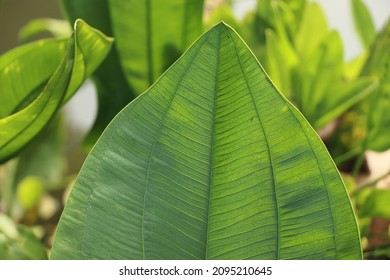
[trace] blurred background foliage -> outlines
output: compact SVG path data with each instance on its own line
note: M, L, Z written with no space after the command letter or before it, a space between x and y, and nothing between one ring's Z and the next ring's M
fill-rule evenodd
M209 0L205 2L202 21L204 30L223 20L235 29L247 43L281 92L299 109L323 139L330 153L342 174L358 219L365 259L390 259L390 118L390 20L377 32L371 13L362 0L350 0L351 11L363 51L355 57L347 61L343 41L338 31L331 28L323 9L319 4L304 0L258 0L253 8L238 17L236 8L240 1ZM126 74L118 50L114 48L93 77L99 98L97 120L92 131L88 134L62 112L56 115L35 139L13 158L0 165L0 259L48 259L55 229L70 190L85 157L104 128L117 112L142 91L132 85L132 78ZM69 38L70 26L63 18L67 18L72 23L79 15L67 5L73 1L62 1L63 13L57 0L38 0L34 1L18 0L0 0L0 55L19 44L49 36ZM97 9L107 4L107 0L99 0L92 9L85 8L81 13L86 22L113 36L110 20L107 14L104 21L97 21L94 13L108 13ZM186 49L172 49L169 62L164 64L165 69ZM116 93L115 103L109 103L102 93L107 91ZM115 79L115 83L107 79L107 75ZM158 76L145 84L152 84ZM119 18L115 21L126 21Z

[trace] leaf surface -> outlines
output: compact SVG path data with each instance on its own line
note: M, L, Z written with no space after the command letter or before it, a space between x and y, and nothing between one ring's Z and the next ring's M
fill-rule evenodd
M279 93L247 46L231 28L221 23L206 33L147 91L122 110L110 124L89 155L80 173L60 221L51 255L52 259L361 259L359 236L353 212L345 188L336 168L322 142L301 114Z
M1 94L0 100L4 105L0 111L0 162L8 159L30 142L48 123L63 103L73 95L83 82L96 68L105 56L110 48L112 41L96 30L92 29L82 21L76 21L75 30L65 55L62 52L64 41L60 40L41 41L21 48L6 54L0 58L0 84ZM51 58L55 61L62 61L56 69Z

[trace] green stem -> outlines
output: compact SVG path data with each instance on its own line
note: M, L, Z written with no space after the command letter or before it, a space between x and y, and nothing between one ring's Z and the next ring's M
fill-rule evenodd
M353 168L352 175L355 179L359 173L360 170L363 164L365 159L365 155L364 151L366 148L364 143L363 146L363 153L360 154Z
M365 155L365 151L368 149L369 145L369 141L370 135L371 137L370 132L373 126L372 124L373 122L373 115L374 111L377 107L378 99L379 101L380 90L376 90L378 91L374 92L374 96L372 97L370 105L368 110L366 122L366 135L361 146L360 154L358 159L355 164L352 175L356 178L361 168L364 161Z
M355 196L363 190L370 187L374 186L381 180L387 177L388 176L390 176L390 169L388 172L375 179L364 184L359 187L358 189L351 193L351 197Z
M365 249L363 252L365 253L372 252L379 249L385 249L390 248L390 243L382 245L381 245Z
M355 148L341 155L334 158L334 162L338 165L345 162L346 161L352 158L360 153L359 150L360 149Z

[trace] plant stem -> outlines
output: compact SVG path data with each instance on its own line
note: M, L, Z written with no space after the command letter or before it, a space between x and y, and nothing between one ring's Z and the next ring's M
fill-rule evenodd
M338 165L352 158L360 153L359 150L360 149L355 148L341 155L336 157L333 159L336 164L337 165Z
M370 187L374 186L381 180L385 178L390 175L390 169L388 172L375 179L364 184L358 188L358 189L351 193L351 196L355 196L356 195L363 190Z
M380 245L378 246L365 249L363 252L364 253L372 252L379 249L383 249L390 248L390 243L382 245Z

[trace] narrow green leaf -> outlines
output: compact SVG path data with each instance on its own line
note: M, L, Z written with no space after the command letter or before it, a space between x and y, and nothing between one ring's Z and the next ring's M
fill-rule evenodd
M363 100L357 105L341 119L339 128L328 144L331 148L332 154L339 164L356 156L360 157L361 163L366 150L384 151L390 148L390 116L389 112L390 104L390 50L389 46L390 36L390 21L388 21L381 32L379 33L374 42L366 60L363 69L360 74L361 77L377 77L379 84L377 88L368 98ZM354 170L358 170L357 164Z
M320 139L304 118L275 88L254 56L238 35L226 25L219 24L201 37L151 88L121 111L108 127L87 158L71 194L58 227L51 257L55 259L361 259L359 235L352 208L340 175Z
M202 24L203 0L168 0L164 1L156 0L130 0L126 1L118 0L108 0L114 35L117 41L116 47L120 56L121 64L128 82L138 95L148 88L184 51L202 32Z
M326 18L321 8L318 4L314 3L307 4L303 13L302 18L298 32L296 36L295 43L296 49L300 56L305 56L310 55L323 40L328 33L328 28Z
M291 81L290 72L291 66L287 64L285 58L287 55L283 48L283 44L280 43L274 32L270 30L266 30L266 47L267 57L265 69L274 83L285 95L288 99L290 96L290 86Z
M347 80L353 80L357 78L360 74L366 62L368 57L368 53L367 52L363 52L363 53L353 59L345 64L344 63L343 77Z
M68 23L64 20L55 19L51 18L37 18L29 22L24 26L22 28L19 32L19 39L22 41L26 41L30 39L35 36L45 32L49 33L55 37L69 37L71 34L71 30Z
M87 149L91 148L113 117L136 96L134 90L130 88L122 71L120 66L118 54L113 46L105 59L93 74L92 78L96 86L98 101L98 113L93 127L84 141L84 145ZM61 0L61 4L64 12L69 22L73 23L76 19L81 18L88 22L92 26L100 30L109 36L113 35L109 11L108 0Z
M339 92L335 92L331 91L332 86L336 84L340 84L342 78L343 62L343 49L341 39L338 33L334 31L328 33L324 39L311 54L306 56L297 66L294 70L292 86L293 90L293 95L298 107L310 123L314 125L323 114L334 109L334 104L328 104L327 100L332 100L336 99L341 100L336 95L340 96L341 93L346 93L345 91ZM332 107L324 107L329 105ZM341 99L345 97L343 95Z
M318 118L314 123L314 128L321 128L335 119L340 116L350 108L363 100L377 89L379 84L377 79L369 78L360 78L351 82L345 83L346 82L335 84L329 88L329 92L319 107L317 112Z
M369 49L374 41L376 34L375 26L372 18L367 8L362 0L352 0L352 9L355 28L360 37L361 43L365 49Z
M0 82L1 96L0 100L6 104L1 111L0 128L0 162L7 160L31 141L46 125L55 114L61 105L73 95L83 82L96 68L110 49L112 41L96 30L92 29L82 21L76 21L74 34L71 38L67 52L56 70L50 68L54 66L50 58L57 59L63 55L62 51L64 40L52 41L41 41L3 55L0 59ZM48 52L45 59L43 51L36 51L40 47ZM51 71L55 71L53 75L48 77Z
M388 21L384 28L380 33L373 44L372 50L366 64L363 69L362 75L370 75L377 76L379 80L379 85L377 90L370 97L368 101L362 102L357 110L358 113L363 113L366 120L366 137L363 139L362 150L370 149L378 151L384 151L390 148L390 116L389 112L390 104L390 50L389 46L390 36L390 21Z

